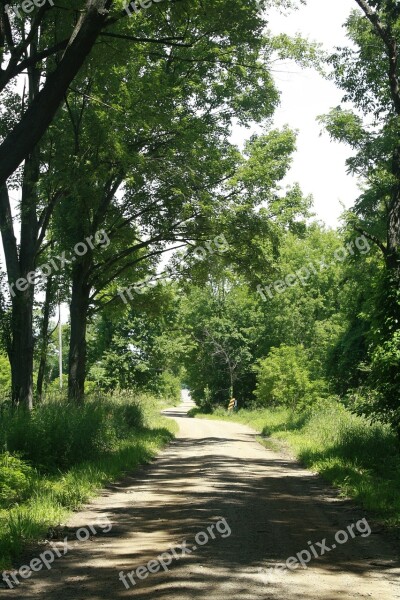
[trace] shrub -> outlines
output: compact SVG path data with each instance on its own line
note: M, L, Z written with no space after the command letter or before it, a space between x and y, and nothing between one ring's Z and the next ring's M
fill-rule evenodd
M143 426L143 412L132 397L122 402L121 398L111 399L102 399L98 398L89 400L82 406L59 400L52 400L36 407L31 413L21 409L15 410L11 408L4 412L0 427L0 444L13 454L17 453L43 471L51 471L68 468L87 459L93 459L114 449L118 439L128 436L130 432Z
M9 361L7 357L2 353L0 351L0 401L6 399L10 396L11 384L11 371Z
M154 385L150 387L151 391L160 397L171 403L175 403L180 400L181 394L181 389L180 378L167 371L163 371L157 378Z
M312 382L308 365L309 361L307 353L302 345L294 346L282 345L278 348L272 348L269 355L260 361L254 368L257 374L257 383L255 393L258 406L285 406L292 409L312 403L324 392L324 382L319 380Z
M196 401L197 406L200 408L201 412L207 414L212 414L214 405L213 404L212 393L208 385L204 388L204 393L203 397Z
M35 471L26 463L19 458L11 455L8 451L0 455L0 507L5 508L15 503L23 500L29 493L34 479L36 475Z

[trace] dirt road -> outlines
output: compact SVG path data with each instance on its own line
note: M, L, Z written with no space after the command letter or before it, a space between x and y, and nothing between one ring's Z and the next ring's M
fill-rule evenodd
M179 423L180 433L174 442L157 459L134 476L108 489L85 510L74 515L68 526L85 528L107 517L113 524L111 532L103 533L95 526L96 534L87 541L75 542L65 556L54 561L52 568L35 572L18 587L0 591L0 598L55 600L107 600L111 599L214 600L296 600L345 600L367 598L386 600L400 598L400 563L391 542L374 530L368 535L363 512L341 499L318 478L291 460L267 450L258 444L251 429L234 423L189 419L185 413L190 404L187 400L183 406L165 412ZM312 557L307 567L298 566L294 571L273 570L272 575L267 569L299 554L305 561L312 546L318 558ZM160 554L185 541L190 551L175 549L176 558L163 556L165 568L155 561ZM339 529L341 542L347 532L349 539L346 543L334 543ZM139 571L141 580L135 570L152 561L148 567ZM134 586L126 575L133 571Z

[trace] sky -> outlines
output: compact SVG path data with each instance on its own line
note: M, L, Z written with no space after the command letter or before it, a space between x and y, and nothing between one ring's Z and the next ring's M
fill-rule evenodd
M327 81L313 70L304 70L291 63L284 63L274 75L277 87L281 92L281 106L276 110L275 125L280 126L287 124L293 129L298 130L297 152L294 158L292 170L284 183L299 182L304 194L313 194L316 217L331 227L340 226L340 216L343 211L343 205L347 208L353 205L359 193L356 179L346 173L345 159L352 153L346 145L332 142L316 119L317 116L326 113L331 108L339 105L343 94L333 82ZM276 11L268 11L269 27L275 35L282 32L292 35L299 33L313 41L322 42L325 49L332 50L335 46L349 44L342 26L351 10L357 7L355 0L308 0L307 5L283 15ZM243 132L237 131L234 136L235 142L240 142Z

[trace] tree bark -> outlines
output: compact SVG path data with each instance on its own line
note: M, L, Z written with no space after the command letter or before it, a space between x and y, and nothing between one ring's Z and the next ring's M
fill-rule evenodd
M66 50L55 71L48 76L45 84L28 108L22 118L0 146L0 184L6 183L7 179L18 167L28 154L32 152L47 130L63 100L67 90L84 63L106 23L108 7L112 4L111 0L87 0L86 8L72 34Z
M13 338L12 345L11 373L12 377L12 400L14 405L21 405L30 410L33 408L33 354L34 344L32 332L32 313L33 298L32 289L26 292L18 295L13 299L12 308L12 334Z
M387 266L394 275L394 285L400 284L400 144L395 150L393 154L392 165L392 172L396 179L396 183L393 187L389 209L387 231Z
M19 257L17 242L14 233L12 217L7 186L3 185L0 191L0 220L2 236L12 303L11 332L11 350L10 357L12 380L12 400L15 405L22 405L29 409L33 407L33 315L34 285L29 283L19 286L25 290L19 291L15 285L19 278L27 280L28 273L34 271L36 258L36 244L38 228L36 212L36 186L39 176L39 152L37 148L27 159L24 168L21 205L21 235Z
M43 310L43 314L41 330L41 342L39 364L36 388L36 397L39 402L42 398L43 394L43 386L45 377L47 362L47 354L49 339L49 331L48 333L49 326L53 288L52 284L54 279L50 276L47 281L46 288L46 293Z
M22 404L30 410L33 406L33 353L34 349L33 328L34 285L28 282L26 291L20 291L15 288L12 304L13 311L12 320L12 399L15 405ZM36 211L37 198L36 187L40 175L39 162L39 149L37 149L26 159L24 171L21 206L21 231L19 265L19 273L21 278L28 279L28 273L35 271L36 253L36 245L38 230L38 225Z
M87 282L87 271L85 264L76 264L73 270L72 279L72 293L70 307L70 319L71 327L69 353L68 384L68 399L82 405L84 398L84 387L86 375L86 364L87 352L86 335L90 293L90 287Z

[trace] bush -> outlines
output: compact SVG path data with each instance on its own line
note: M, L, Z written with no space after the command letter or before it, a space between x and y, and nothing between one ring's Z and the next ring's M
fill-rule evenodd
M204 388L204 393L203 397L197 400L196 403L197 405L200 409L202 413L207 414L211 414L213 411L214 406L212 397L212 393L208 385Z
M114 397L115 406L114 411L114 417L116 432L119 439L122 439L129 436L130 432L144 428L145 424L145 418L143 409L137 401L129 400L129 393L119 392Z
M167 371L163 371L157 378L154 385L150 388L153 393L169 402L174 403L178 402L181 397L181 387L180 378Z
M0 352L0 401L10 398L11 384L11 373L10 364L8 358L4 354Z
M89 458L93 459L116 448L117 440L127 436L132 431L143 426L143 414L141 408L132 398L121 401L121 397L114 399L91 399L82 406L59 400L52 400L36 407L31 413L21 409L15 410L10 408L5 411L0 425L0 442L2 447L14 454L16 453L43 471L51 471L68 468Z
M303 346L290 346L282 345L278 348L272 348L269 355L264 359L260 360L254 368L257 374L257 381L255 393L258 406L285 406L293 410L297 407L308 405L316 401L320 395L324 395L324 381L312 381L309 369L309 358Z
M17 502L20 502L28 496L37 473L26 463L19 458L14 456L6 452L0 455L0 507L4 508L8 507Z
M148 395L137 395L130 391L122 391L104 398L92 398L83 408L54 399L36 407L32 414L3 407L0 422L0 444L22 449L25 455L13 456L8 450L0 454L0 570L8 569L16 562L20 563L20 554L29 542L46 539L49 527L55 527L66 519L69 511L78 508L107 483L151 460L160 448L173 438L172 432L177 430L175 422L160 416L160 401ZM36 470L34 461L41 468ZM79 427L79 417L83 423ZM32 461L32 467L27 461Z

